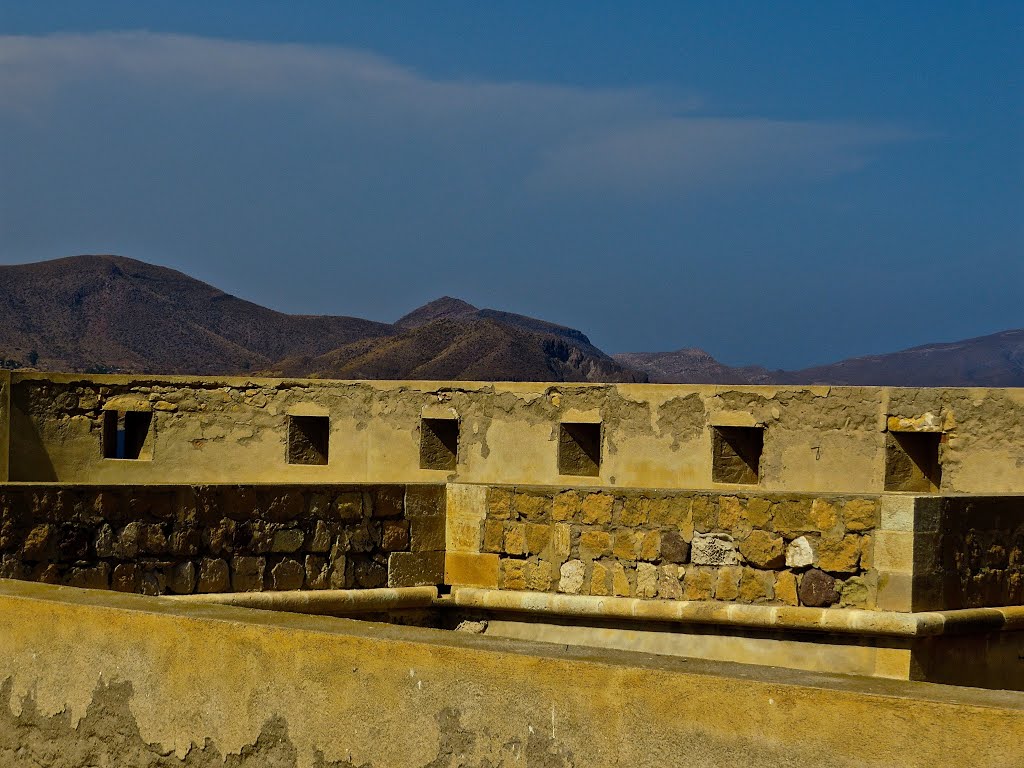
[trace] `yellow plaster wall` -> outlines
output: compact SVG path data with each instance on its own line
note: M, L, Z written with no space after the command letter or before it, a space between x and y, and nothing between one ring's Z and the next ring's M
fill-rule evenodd
M875 493L883 490L885 429L890 415L908 424L941 424L948 441L942 445L943 493L1024 492L1024 390L918 389L619 384L340 381L167 377L162 378L14 373L11 480L82 482L457 482L741 490L750 486L732 486L711 481L711 426L762 424L766 430L759 488L770 491ZM149 461L104 460L100 455L100 414L115 398L139 400L154 410L153 458ZM574 419L603 421L602 473L596 478L557 474L558 422ZM316 412L331 417L330 463L326 466L298 466L285 463L287 414ZM455 472L419 468L419 418L439 411L456 414L461 421L460 462Z
M1006 766L1024 763L1024 694L872 680L493 639L479 636L207 605L187 608L161 599L0 581L0 677L1 765L44 761L55 768L101 764L174 764L187 756L189 765L219 763L217 757L244 751L255 764L312 766L318 758L366 768L474 765L573 766L808 766L862 768L886 766Z

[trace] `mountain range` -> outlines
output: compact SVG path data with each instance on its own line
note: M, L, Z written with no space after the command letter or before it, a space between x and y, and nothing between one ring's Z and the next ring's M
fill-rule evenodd
M804 384L808 383L925 386L1024 386L1024 330L1013 330L959 342L927 345L889 354L855 358L801 371L771 371L763 367L728 367L700 349L688 348L673 352L605 354L579 330L519 314L480 308L450 296L434 300L389 324L352 317L284 314L243 300L177 271L120 256L88 255L0 268L0 308L7 320L0 328L0 366L55 371L271 375L303 377L468 380Z

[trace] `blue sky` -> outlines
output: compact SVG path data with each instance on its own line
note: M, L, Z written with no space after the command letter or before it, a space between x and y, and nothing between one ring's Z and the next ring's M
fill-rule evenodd
M441 294L574 325L608 351L652 351L699 345L727 363L789 368L1024 326L1024 3L627 3L79 2L3 0L0 4L0 263L22 263L87 252L112 252L184 270L232 293L284 311L357 315L388 321Z

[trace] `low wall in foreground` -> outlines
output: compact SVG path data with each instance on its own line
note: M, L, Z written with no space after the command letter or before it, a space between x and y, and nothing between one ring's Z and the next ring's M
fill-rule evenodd
M518 765L534 767L633 766L852 768L1020 765L1024 760L1024 694L866 680L507 641L462 634L212 606L183 606L154 598L6 581L0 589L0 765L76 768L100 764L170 766L249 765L415 768Z

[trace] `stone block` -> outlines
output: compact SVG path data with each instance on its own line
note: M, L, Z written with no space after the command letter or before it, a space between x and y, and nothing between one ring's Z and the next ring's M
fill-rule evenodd
M785 565L790 568L806 568L812 566L815 562L817 558L817 539L812 539L805 536L801 536L792 541L786 550Z
M910 532L883 530L877 530L874 535L874 567L881 571L911 573L914 569L914 533Z
M551 558L559 565L564 562L569 558L571 551L572 529L571 525L563 523L557 523L552 526L551 553Z
M486 501L487 505L487 517L496 520L507 520L511 518L512 512L512 505L513 489L506 487L501 487L493 486L488 488Z
M610 569L600 562L594 562L591 570L590 593L592 595L604 596L610 594L610 586L611 576Z
M618 523L623 526L632 527L636 527L646 525L649 521L650 504L649 499L638 496L628 496L622 500L621 508L618 512Z
M656 561L660 559L661 535L659 531L648 531L643 533L640 543L639 559L647 561Z
M639 598L653 598L657 596L658 592L658 582L659 578L658 569L655 565L641 562L637 564L636 571L637 576L636 589L636 596Z
M683 594L680 576L682 570L678 565L672 564L659 566L658 589L658 597L664 599L681 599Z
M865 579L861 577L851 577L843 582L840 588L839 603L841 607L863 608L871 608L871 590Z
M381 547L388 552L408 550L410 545L409 522L402 520L387 520L382 523L382 528Z
M737 599L741 602L748 603L759 603L771 601L774 597L775 576L773 572L748 568L743 568L741 573Z
M811 499L788 499L777 503L774 511L773 524L775 531L783 535L787 538L794 538L809 533L820 532L820 530L811 519Z
M409 520L410 532L410 549L414 552L435 552L444 550L446 541L446 519L442 516L412 518Z
M683 538L679 531L675 530L669 530L662 533L661 540L661 555L662 559L673 563L682 564L687 563L690 558L690 543Z
M702 496L696 496L692 499L691 508L692 523L694 531L704 533L710 532L718 527L718 505L714 497Z
M746 500L744 512L747 520L752 527L766 529L771 526L773 517L772 510L772 504L769 500L762 498L750 498Z
M526 569L526 573L527 589L535 591L549 591L552 586L552 581L553 573L551 563L544 561L537 562L527 562Z
M625 568L622 563L616 562L611 564L612 590L613 595L627 597L632 594L631 585Z
M581 558L591 560L599 558L611 554L611 537L606 531L594 529L585 529L581 532L579 544L579 554Z
M304 533L301 529L293 528L278 530L273 533L271 544L270 551L277 553L293 553L301 549L304 541Z
M525 493L516 492L513 501L513 512L520 519L524 519L533 522L545 522L550 520L553 502L551 497L545 494Z
M361 519L363 516L363 494L360 492L345 492L339 494L334 500L331 506L331 514L334 519L343 521Z
M306 588L315 590L328 588L330 573L328 567L328 562L325 557L318 555L306 555L304 560L305 578Z
M235 556L231 563L231 579L232 591L241 592L262 591L264 582L264 574L267 560L263 557L243 556Z
M739 563L739 553L736 545L731 536L717 533L707 534L695 533L691 545L691 561L694 565L717 566L735 565Z
M556 521L567 522L577 520L577 516L580 512L582 503L579 494L575 491L565 491L555 494L553 501L551 520Z
M497 554L468 553L460 552L447 552L445 558L444 583L450 585L463 585L487 588L497 588L499 572L499 558Z
M446 551L469 552L479 552L482 522L480 518L463 515L449 516L447 519L445 537L445 547Z
M103 524L97 532L94 541L94 547L97 557L102 558L110 558L114 556L114 544L115 540L112 527L108 524Z
M389 555L388 562L387 580L388 586L394 587L438 585L444 583L445 552L394 552Z
M551 542L552 533L550 524L532 523L526 523L526 541L528 554L541 554L547 550Z
M228 591L230 584L230 574L228 564L225 560L218 558L204 558L200 563L197 587L198 593L216 593Z
M782 538L763 530L755 529L739 545L739 549L747 563L758 568L767 569L774 569L781 568L785 563L785 545Z
M878 527L879 519L878 501L871 499L853 499L847 501L843 506L843 524L847 531L858 532L868 531Z
M501 559L500 566L501 588L509 590L525 590L527 587L526 572L526 561L517 559Z
M167 587L169 591L175 594L191 594L195 591L197 580L197 570L193 562L189 560L177 564L167 571Z
M67 575L65 582L68 586L90 589L106 590L110 588L111 580L111 566L104 561L94 566L83 568L72 568Z
M504 534L503 552L512 555L525 555L527 551L526 534L526 528L524 523L506 523Z
M808 571L801 576L799 580L798 596L802 605L813 607L830 607L838 601L838 595L836 587L836 580L830 575L816 568Z
M333 537L329 527L323 520L317 520L314 525L311 536L307 537L306 542L306 550L313 553L325 553L330 551L333 541Z
M611 523L614 497L611 493L589 493L582 499L580 521L588 525L606 525Z
M305 566L297 560L290 558L285 558L272 567L270 573L268 581L268 588L276 591L297 590L302 588L305 576Z
M368 500L364 497L364 514L369 511L370 516L377 518L395 518L406 517L411 518L427 516L444 516L446 508L446 486L415 486L387 485L377 487L371 495L372 509L366 510Z
M502 551L504 531L504 523L500 520L495 520L487 519L483 525L483 529L482 552L496 553Z
M795 574L789 571L782 571L775 574L774 595L776 600L786 605L795 606L799 605L799 600L797 592L797 580Z
M856 573L859 568L861 549L860 537L856 535L847 535L839 538L824 537L819 541L817 566L823 570L834 573Z
M816 498L811 502L810 518L816 530L821 531L830 531L840 526L840 517L839 510L836 504L824 498Z
M357 588L376 588L388 586L388 571L385 565L374 558L362 558L354 561L353 566L353 577ZM443 578L443 557L442 559L441 575ZM444 554L442 553L421 553L425 554ZM411 553L398 553L402 555ZM441 584L438 580L435 584Z
M649 499L648 508L648 524L652 526L668 526L679 527L684 524L689 515L689 509L690 499L686 497L672 496L664 496Z
M620 560L633 561L637 559L640 541L637 539L642 535L638 532L635 532L629 529L619 529L614 532L612 550L612 554Z
M562 565L560 569L560 578L558 587L558 591L570 594L579 594L582 589L585 577L586 569L585 564L580 560L570 560Z
M743 569L738 566L725 566L718 569L718 573L715 588L715 598L719 600L728 601L734 601L738 599L741 574Z
M191 526L178 526L173 531L168 541L169 552L176 557L193 557L199 554L201 543L201 529Z
M718 499L718 527L725 530L732 531L738 530L742 524L746 522L743 512L743 508L740 498L733 496L723 496Z

